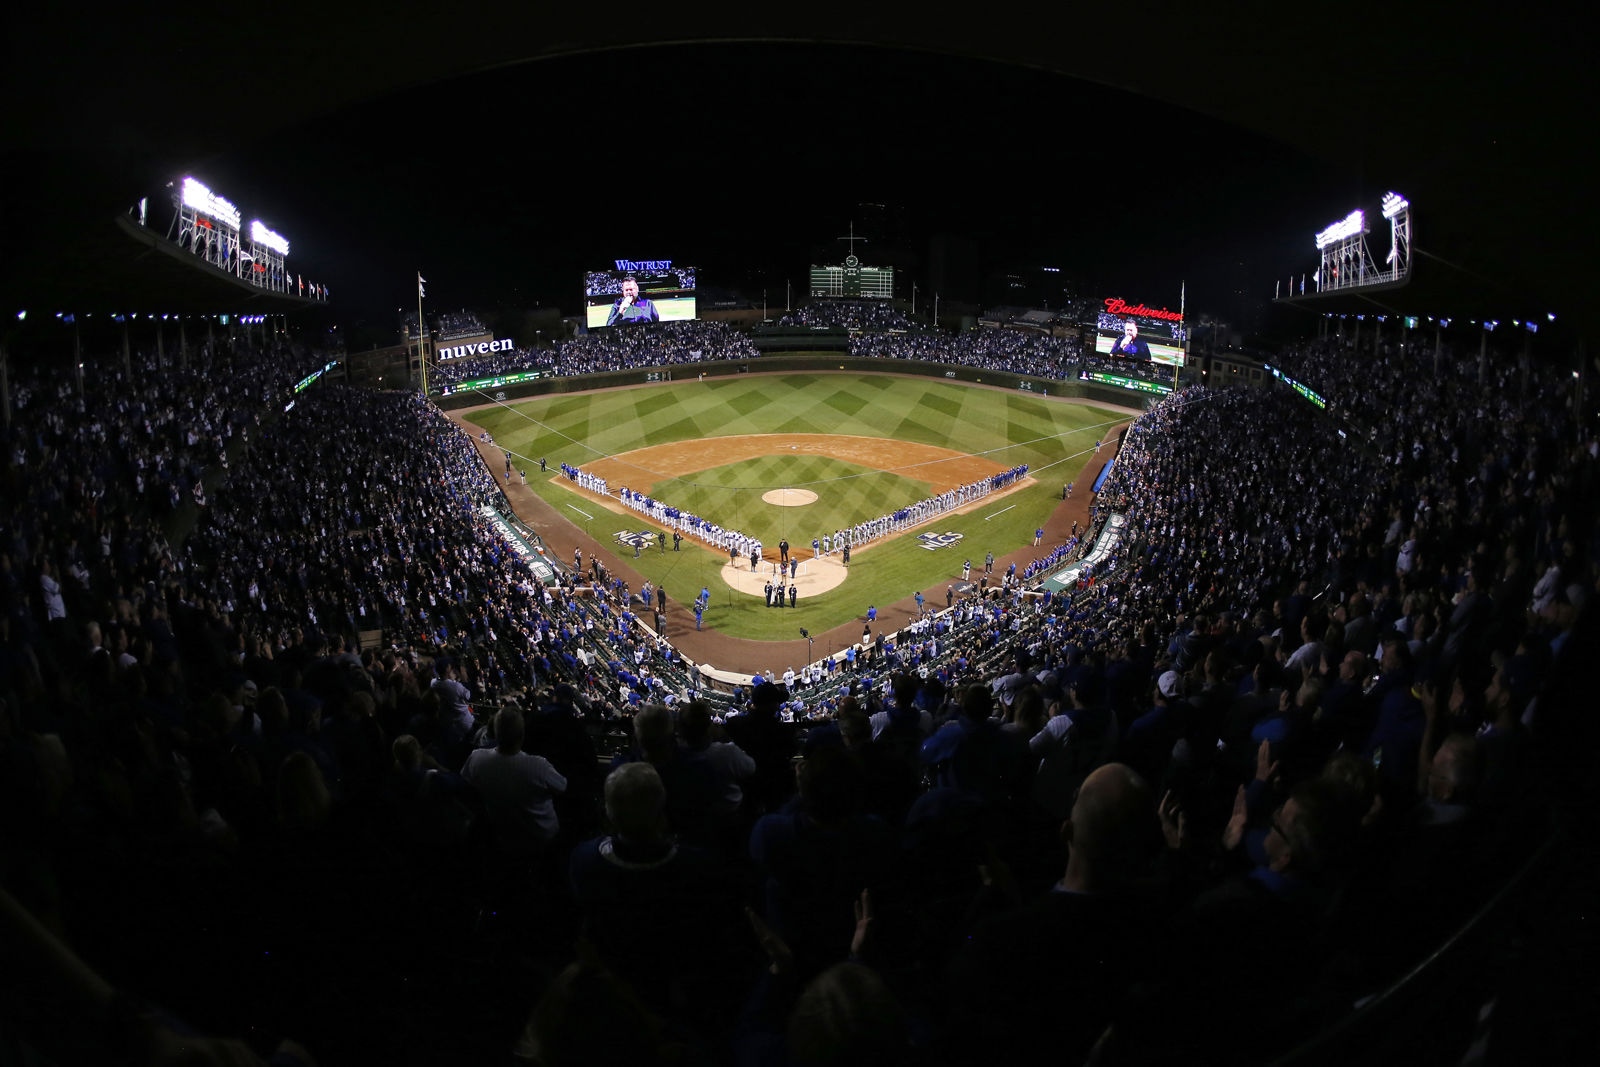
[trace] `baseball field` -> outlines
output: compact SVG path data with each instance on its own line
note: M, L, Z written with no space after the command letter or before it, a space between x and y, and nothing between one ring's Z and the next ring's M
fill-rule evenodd
M959 581L964 561L973 560L975 580L989 550L998 557L1027 545L1061 500L1062 484L1077 477L1100 439L1128 418L1127 412L1033 394L909 376L824 372L763 374L547 396L460 412L463 423L488 430L540 499L636 572L666 589L676 605L688 605L703 587L712 594L702 625L745 640L793 640L801 627L819 633L860 618L869 606L899 601ZM1031 470L1020 484L895 537L854 549L848 570L833 556L813 559L812 540L1025 463ZM730 569L728 556L686 537L676 552L666 532L614 499L622 486L762 540L766 559L753 574L746 559ZM764 593L784 537L801 560L795 608L767 608ZM563 462L606 478L612 498L583 491L559 473Z

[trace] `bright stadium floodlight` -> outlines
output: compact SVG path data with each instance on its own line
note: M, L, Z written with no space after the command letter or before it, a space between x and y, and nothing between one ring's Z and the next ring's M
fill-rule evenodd
M252 220L250 234L252 242L263 245L282 256L287 256L289 252L289 242L284 237L267 227L259 220Z
M1385 219L1392 219L1410 206L1408 200L1392 191L1385 194L1382 201L1382 214Z
M1340 241L1346 240L1357 235L1369 232L1363 210L1357 209L1341 220L1333 224L1316 235L1316 246L1319 250Z
M225 224L236 232L239 228L241 217L240 212L231 202L215 194L204 184L191 177L185 177L182 192L183 203L198 213Z

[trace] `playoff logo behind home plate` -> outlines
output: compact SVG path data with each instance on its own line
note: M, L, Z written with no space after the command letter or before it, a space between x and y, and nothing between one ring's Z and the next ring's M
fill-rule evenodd
M925 533L918 535L919 547L931 551L935 551L941 548L952 546L960 542L964 536L961 532L948 532L943 534Z
M632 548L645 549L656 545L656 534L648 531L617 531L614 539L620 544Z

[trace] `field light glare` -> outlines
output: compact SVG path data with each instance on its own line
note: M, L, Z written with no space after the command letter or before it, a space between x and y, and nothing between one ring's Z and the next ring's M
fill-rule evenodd
M1391 191L1385 194L1382 201L1382 214L1385 219L1392 219L1409 206L1408 201L1397 193Z
M215 194L204 184L191 177L186 177L183 182L182 199L184 204L199 213L224 223L234 230L238 230L241 219L240 212L231 202Z
M267 227L259 220L252 220L251 229L251 240L257 244L263 245L282 256L287 256L289 252L289 242L284 237Z
M1316 247L1320 250L1330 245L1356 235L1369 232L1363 211L1357 209L1341 220L1333 224L1316 235Z

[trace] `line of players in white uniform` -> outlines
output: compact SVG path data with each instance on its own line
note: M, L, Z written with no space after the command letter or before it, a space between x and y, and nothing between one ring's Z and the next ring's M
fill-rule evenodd
M824 557L849 546L853 548L912 527L981 499L1023 477L1029 468L1024 464L1004 472L957 487L886 515L813 539L813 548ZM621 503L663 525L682 532L722 551L734 554L741 559L760 559L763 545L758 539L720 525L621 486L616 494ZM604 479L564 463L561 470L582 487L603 495L611 495Z

